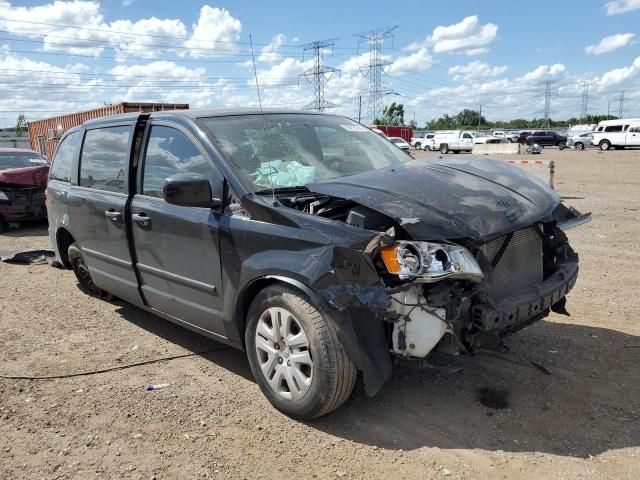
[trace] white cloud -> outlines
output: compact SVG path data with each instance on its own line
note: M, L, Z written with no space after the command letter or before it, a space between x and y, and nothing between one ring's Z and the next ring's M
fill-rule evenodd
M110 74L117 76L120 80L134 77L151 78L167 78L194 81L202 79L206 73L205 68L198 68L192 69L179 65L172 61L157 61L146 64L130 65L117 65L110 70Z
M297 86L298 82L298 78L300 74L313 65L313 60L303 61L289 57L267 70L258 71L258 75L260 87L284 85ZM254 80L250 80L246 83L250 85L255 85Z
M0 28L14 34L38 38L44 34L43 47L44 51L63 51L73 54L88 54L98 56L108 47L115 48L118 60L130 57L153 58L169 53L198 57L236 53L236 44L239 39L242 28L241 21L233 17L226 9L214 8L206 5L202 7L190 37L186 25L179 19L150 17L137 20L117 19L111 22L104 22L100 2L83 0L62 1L58 0L48 4L32 7L18 7L5 0L0 0ZM31 22L35 19L43 24L25 23L5 20L1 17Z
M532 82L542 80L552 80L560 78L564 73L566 69L565 65L561 64L554 64L552 65L541 65L532 71L527 73L523 76L521 78L522 81Z
M585 52L588 54L599 55L609 53L629 45L632 41L635 35L632 33L624 33L604 37L598 44L585 47Z
M608 16L625 13L633 10L640 9L640 0L615 0L607 2L605 5L606 9L606 13Z
M408 55L401 56L394 60L388 72L397 75L401 75L409 73L423 71L429 69L433 63L433 59L429 53L428 48L422 48Z
M279 33L275 35L270 43L262 47L262 48L258 57L258 61L267 62L277 62L281 60L282 56L280 52L282 45L286 43L286 37L283 33Z
M460 23L444 26L439 26L434 29L431 35L427 37L421 42L415 42L406 47L409 50L417 50L427 46L431 46L434 53L447 53L464 54L469 56L481 54L485 53L489 51L489 46L497 39L498 26L492 23L481 25L477 15L465 17Z
M614 86L621 84L636 76L640 73L640 57L637 57L631 65L627 67L624 67L611 70L602 75L599 84L599 89L603 91L607 90Z
M483 62L478 61L474 61L466 65L459 65L449 68L448 72L452 75L454 80L458 81L466 78L471 79L489 78L501 75L507 71L509 67L505 65L492 67Z
M220 53L233 53L235 50L234 42L239 40L242 29L242 24L239 20L231 16L228 10L205 5L201 8L198 21L193 27L193 32L191 38L184 44L188 47L197 50L192 52L192 56L202 56L207 53L196 49L215 49L220 51Z

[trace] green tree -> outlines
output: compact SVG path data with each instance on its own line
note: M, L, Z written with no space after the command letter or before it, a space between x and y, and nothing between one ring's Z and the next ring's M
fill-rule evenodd
M375 119L374 122L375 125L404 125L404 108L403 104L397 104L394 102L384 108L383 113L383 117Z
M27 129L27 124L26 120L25 115L21 113L17 118L16 122L15 131L16 136L22 136L26 133Z

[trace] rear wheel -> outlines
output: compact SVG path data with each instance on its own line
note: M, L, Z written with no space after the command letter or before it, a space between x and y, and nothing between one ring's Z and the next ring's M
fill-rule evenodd
M309 419L320 417L339 407L351 396L356 379L356 367L349 358L337 336L335 327L331 320L325 318L318 308L314 306L306 296L286 286L277 285L268 287L259 293L250 306L245 337L246 350L252 372L262 392L276 409L294 418Z
M415 143L414 147L416 150L420 150L421 148L421 143L417 142L418 143Z
M446 144L442 144L439 149L442 154L447 154L449 151L448 145Z
M607 140L602 140L599 145L600 149L604 151L609 150L611 147L611 143Z
M108 293L96 286L93 281L81 251L75 242L68 249L68 254L69 262L82 290L94 297L110 300L113 297Z

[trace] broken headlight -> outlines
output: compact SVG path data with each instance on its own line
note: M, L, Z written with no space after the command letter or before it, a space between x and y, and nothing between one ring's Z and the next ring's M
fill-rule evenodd
M479 283L483 277L483 273L472 254L465 248L458 245L423 242L399 241L381 248L381 257L389 273L395 274L401 279L414 279L420 282L434 282L446 278L468 279Z

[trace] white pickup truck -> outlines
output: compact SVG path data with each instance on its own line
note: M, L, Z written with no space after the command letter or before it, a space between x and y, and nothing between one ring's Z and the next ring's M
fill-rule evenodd
M470 131L452 130L450 131L441 131L435 132L430 149L437 150L444 154L450 152L472 151L473 144L501 143L506 140L498 138L491 135Z
M592 133L592 144L598 146L602 150L608 150L611 148L619 149L627 147L640 147L640 118L632 118L628 119L622 119L605 121L601 121Z
M422 137L412 137L410 142L411 146L417 150L429 150L429 147L434 136L434 133L427 133Z

